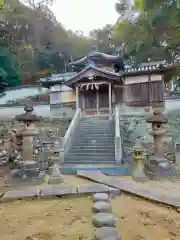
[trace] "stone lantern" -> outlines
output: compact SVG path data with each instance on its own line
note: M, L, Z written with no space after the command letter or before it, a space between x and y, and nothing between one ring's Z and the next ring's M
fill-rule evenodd
M34 109L32 105L26 105L24 109L25 111L25 113L18 115L14 118L18 121L23 122L24 126L24 127L21 131L22 141L23 145L22 150L22 158L24 162L28 161L32 161L34 153L34 137L38 135L38 131L34 124L37 121L39 121L39 119L36 115L32 113Z
M175 173L175 169L173 165L165 158L164 153L164 143L163 138L166 133L166 130L164 126L168 121L164 114L163 114L161 109L154 109L153 113L147 118L147 123L151 123L152 125L152 131L149 133L152 135L154 144L154 153L153 155L148 157L148 162L147 160L144 166L144 167L146 175L147 175L151 178L166 177L173 176Z
M132 150L134 163L135 163L134 169L132 174L132 178L136 181L140 181L142 182L147 181L147 177L144 172L144 162L146 158L145 153L145 149L144 149L139 141L138 140Z
M12 176L13 177L17 177L25 179L31 179L34 177L38 177L38 176L40 172L38 162L34 160L34 137L38 135L38 131L34 124L37 121L39 121L39 117L32 113L34 109L32 105L30 105L30 104L25 106L24 111L25 109L25 113L20 114L15 117L16 121L22 122L23 124L23 130L22 128L20 132L22 139L22 161L19 163L20 169L16 170Z

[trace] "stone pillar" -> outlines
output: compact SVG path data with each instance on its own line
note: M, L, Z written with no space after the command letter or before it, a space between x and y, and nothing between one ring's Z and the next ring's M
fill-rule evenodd
M76 111L79 107L79 88L80 87L76 86Z
M109 86L109 118L111 121L112 117L112 85L110 82L108 86Z
M27 161L31 161L33 160L34 152L34 138L38 133L37 129L35 128L34 124L29 124L28 127L26 123L23 124L25 124L24 128L21 133L23 140L22 157L22 158L24 162Z
M137 141L133 149L132 148L133 155L134 165L135 163L134 169L132 174L132 178L136 181L138 181L143 182L147 180L147 178L144 172L144 168L145 154L145 149L143 149L143 148L139 141Z

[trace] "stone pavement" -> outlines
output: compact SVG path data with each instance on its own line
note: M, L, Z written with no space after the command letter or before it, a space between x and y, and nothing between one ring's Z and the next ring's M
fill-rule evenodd
M77 174L78 176L92 180L99 183L119 189L125 192L151 200L161 203L173 206L177 208L180 208L180 180L172 181L167 180L163 181L148 181L144 183L135 182L131 177L112 177L104 175L99 171L78 171Z

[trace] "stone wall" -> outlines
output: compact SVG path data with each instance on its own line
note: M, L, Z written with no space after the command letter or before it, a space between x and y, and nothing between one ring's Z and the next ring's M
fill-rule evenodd
M149 133L150 129L151 131L151 126L146 121L146 115L141 114L135 116L133 115L127 114L129 115L122 115L120 121L122 135L124 151L125 155L129 152L136 142L137 139L141 139L144 143L146 148L150 151L151 151L152 147L152 137ZM174 147L176 142L180 142L180 113L174 111L174 112L167 114L168 122L165 126L166 130L167 130L166 134L164 138L165 148L165 153L170 154L174 152Z
M70 122L69 120L51 119L47 118L43 118L40 122L36 122L35 124L38 128L41 135L42 132L44 136L45 135L51 130L54 132L58 132L58 135L62 137L64 137L65 134L69 126ZM12 129L17 129L17 130L22 128L23 127L23 123L15 122L17 121L9 120L8 119L0 122L0 131L2 130L6 132L5 136L6 135L11 132Z

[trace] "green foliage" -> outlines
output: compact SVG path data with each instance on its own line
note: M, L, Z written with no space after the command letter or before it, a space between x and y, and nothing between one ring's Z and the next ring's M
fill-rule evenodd
M2 92L4 91L6 87L10 87L16 85L20 83L19 75L17 71L16 62L16 60L9 51L8 48L2 47L1 45L0 50L0 92Z
M133 10L129 11L129 13L134 12L135 9L137 13L136 18L132 21L124 20L120 20L115 26L115 32L113 40L119 45L121 50L121 54L124 56L125 60L131 59L133 63L139 63L142 61L148 61L149 59L153 61L158 60L166 60L169 62L174 62L174 55L179 53L178 47L179 43L180 31L180 19L178 15L179 11L177 1L168 1L158 0L150 1L136 0L134 3Z
M53 13L48 6L54 1L48 0L25 0L18 3L20 1L11 0L10 4L11 6L11 12L5 12L3 15L3 24L0 24L0 45L8 48L11 55L15 57L15 64L11 72L11 76L13 76L15 71L19 72L21 79L34 77L35 76L39 77L39 72L52 72L56 73L66 71L69 60L72 59L77 59L86 55L94 44L98 45L102 38L97 35L92 38L88 38L84 36L80 32L74 33L71 31L67 30L59 23L57 21ZM100 49L105 52L109 50L107 38L100 46ZM27 3L29 7L22 4L23 3ZM14 76L12 82L16 82ZM106 34L102 35L104 39ZM97 32L104 31L99 30ZM103 32L107 32L107 30Z

